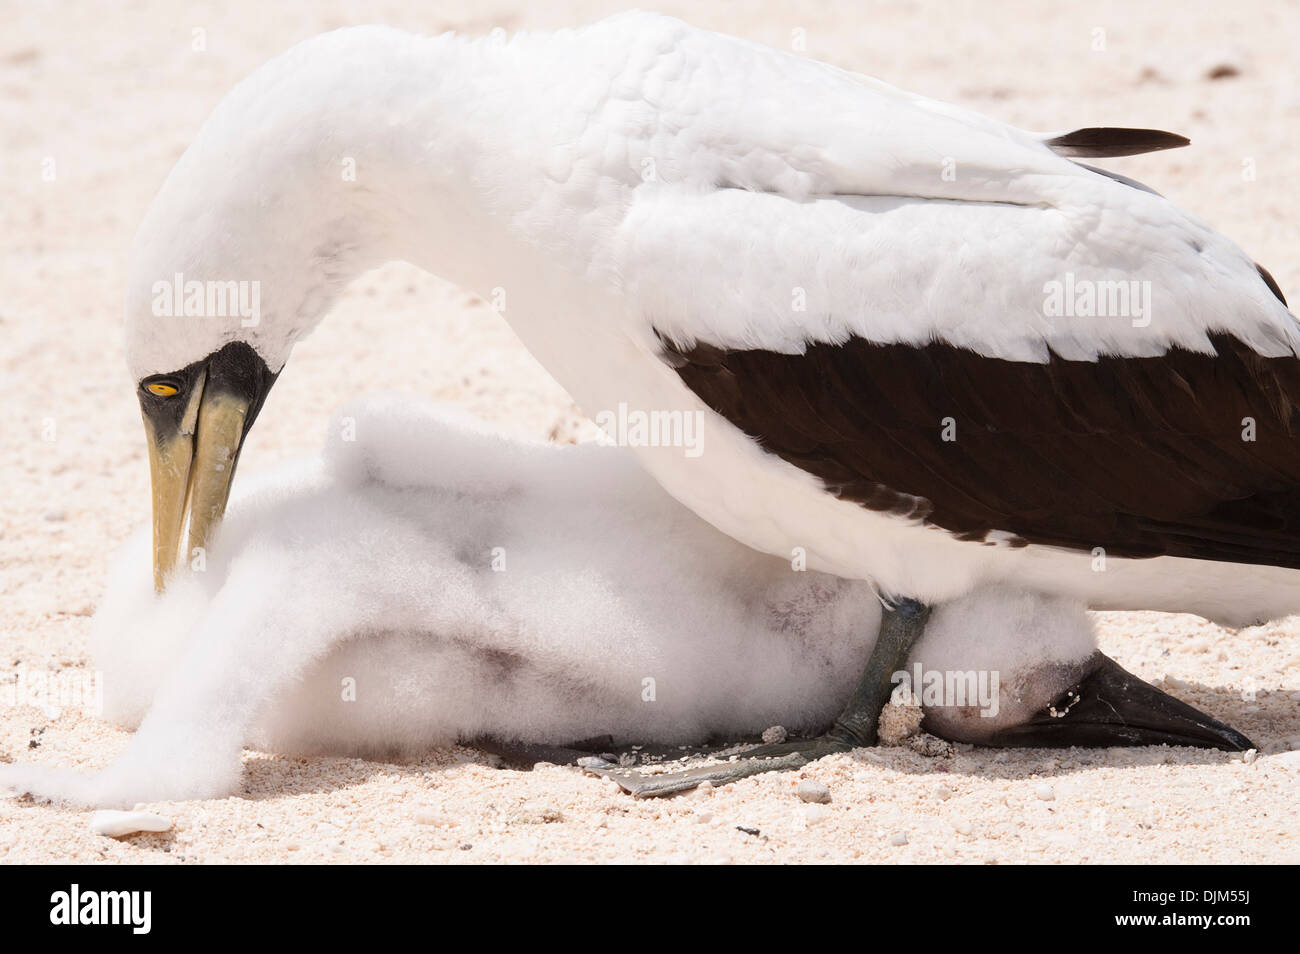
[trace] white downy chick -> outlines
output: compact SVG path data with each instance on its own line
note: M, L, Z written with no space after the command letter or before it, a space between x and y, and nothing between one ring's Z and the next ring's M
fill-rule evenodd
M869 584L805 571L734 542L670 499L624 450L594 445L564 448L509 440L451 408L386 396L336 414L323 458L245 483L214 544L199 563L179 569L163 596L155 596L148 573L149 539L141 533L124 548L93 629L94 655L104 678L105 716L138 731L119 760L96 775L25 765L0 766L0 786L95 806L226 795L237 788L244 743L280 752L399 757L452 741L482 737L550 744L606 735L623 742L683 743L752 735L775 723L810 734L830 723L853 688L880 629L880 603ZM1070 601L998 590L939 607L911 659L926 671L998 673L996 716L982 716L990 699L962 708L946 697L926 708L931 730L951 738L998 743L998 735L1030 723L1101 660L1083 606Z

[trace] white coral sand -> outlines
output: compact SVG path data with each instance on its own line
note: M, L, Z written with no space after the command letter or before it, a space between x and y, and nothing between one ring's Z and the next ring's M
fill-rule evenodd
M441 748L408 762L246 753L239 797L149 806L176 821L174 832L115 840L89 835L84 814L0 797L0 862L195 863L580 861L1214 863L1299 861L1294 791L1300 774L1300 653L1295 620L1230 633L1192 616L1115 612L1096 617L1102 648L1132 671L1241 729L1262 747L1252 764L1215 752L1152 749L1055 751L974 749L937 762L898 747L827 758L802 773L831 788L833 801L814 825L800 809L793 776L758 776L700 797L638 803L568 769L498 770L471 748ZM71 678L89 678L88 635L120 542L149 518L148 471L133 380L126 374L121 323L126 248L161 183L217 101L252 69L305 37L350 24L380 22L418 33L549 28L593 21L626 6L613 0L451 0L436 7L393 1L275 5L236 0L206 10L155 0L115 8L110 22L72 1L57 0L8 12L0 40L0 137L4 142L0 391L7 416L0 430L0 662ZM1293 301L1300 283L1295 190L1300 162L1293 140L1300 93L1294 81L1300 22L1290 7L1265 0L1221 6L1115 0L1049 5L1031 0L946 4L938 31L932 5L659 0L658 10L761 43L788 48L1033 129L1067 116L1094 124L1159 125L1192 138L1192 147L1112 163L1213 223L1267 265ZM327 408L386 383L456 403L519 435L565 441L583 432L579 412L485 304L409 267L389 265L354 282L323 327L296 348L241 459L239 483L317 450ZM82 707L0 706L0 759L90 771L110 764L132 737ZM1240 76L1210 80L1199 65L1229 42L1242 52ZM524 803L560 808L563 819L540 826L516 820ZM1036 797L1041 784L1053 786L1053 802Z

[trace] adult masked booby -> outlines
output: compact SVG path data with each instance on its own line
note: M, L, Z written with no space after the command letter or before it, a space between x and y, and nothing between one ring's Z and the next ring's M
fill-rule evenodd
M296 340L319 322L342 286L369 266L403 258L486 296L508 290L507 318L526 346L593 418L619 410L692 416L700 428L691 449L644 441L639 458L665 489L709 522L747 545L842 576L873 581L890 608L859 696L820 747L794 746L734 772L781 766L872 740L882 684L923 628L929 607L998 581L1081 600L1094 607L1188 611L1236 625L1300 609L1300 446L1296 442L1300 331L1273 279L1230 240L1140 183L1074 161L1181 145L1185 139L1158 131L1093 129L1038 135L850 72L648 14L627 13L578 30L479 40L416 37L382 27L341 30L300 44L255 72L224 98L162 187L134 245L127 297L128 350L149 437L154 493L156 583L162 587L181 547L202 546L220 518L242 440Z

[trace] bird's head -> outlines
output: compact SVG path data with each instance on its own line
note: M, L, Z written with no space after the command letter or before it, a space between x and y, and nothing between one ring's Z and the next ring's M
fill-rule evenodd
M927 671L985 680L986 695L939 699L925 708L924 728L945 739L998 747L1043 747L1048 748L1158 745L1165 744L1242 751L1254 747L1248 737L1132 674L1096 648L1096 634L1083 604L1064 597L1047 596L994 585L937 608L913 657Z
M205 547L223 514L242 445L295 341L325 309L323 263L312 251L324 230L314 221L296 221L267 209L305 207L286 193L294 184L258 176L251 155L229 152L202 134L174 169L146 215L131 250L126 287L126 357L142 412L147 441L152 487L155 586L161 591L176 562L192 560L195 547Z
M383 27L355 27L308 39L259 68L224 97L171 172L136 233L128 270L126 296L127 359L138 393L148 439L153 491L155 583L160 590L179 556L205 544L221 517L242 443L295 342L317 324L349 281L367 269L398 258L437 266L444 277L470 285L477 275L457 269L457 261L479 262L464 250L466 229L453 224L453 209L468 222L483 222L459 186L468 180L475 156L459 146L472 139L425 132L461 128L438 117L464 113L459 83L438 83L438 77L457 77L451 57L474 52L451 36L426 40ZM350 69L348 63L385 64L384 69ZM415 80L432 68L430 82Z
M225 510L233 475L244 440L277 376L256 349L244 341L235 340L171 372L145 374L138 380L138 395L146 434L152 491L154 582L160 592L182 552L189 558L196 555L196 548L204 548Z

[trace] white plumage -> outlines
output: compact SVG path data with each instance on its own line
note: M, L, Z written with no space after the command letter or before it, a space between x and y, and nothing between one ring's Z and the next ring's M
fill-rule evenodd
M651 14L627 13L583 29L472 40L449 35L425 39L380 27L347 28L300 44L254 73L224 99L171 175L138 235L128 309L135 376L172 370L229 340L230 331L195 322L191 342L207 329L206 347L156 334L146 316L153 282L178 270L195 279L264 274L275 302L262 327L245 335L276 370L295 339L324 315L327 292L367 266L395 257L410 259L487 296L496 285L520 286L523 328L550 320L584 293L618 293L618 305L588 318L593 330L613 326L645 346L650 321L683 343L703 337L718 345L799 353L812 341L841 341L853 333L880 343L945 341L988 356L1019 360L1160 354L1172 345L1209 352L1208 331L1229 330L1264 355L1289 355L1300 341L1294 318L1259 279L1253 262L1235 244L1177 205L1057 155L1036 134L833 67ZM1150 279L1165 295L1150 328L1119 321L1061 326L1042 313L1043 284L1070 271L1096 279ZM532 289L563 280L562 300L541 299ZM804 310L790 307L795 287L808 294ZM343 176L343 159L355 160L356 179Z

